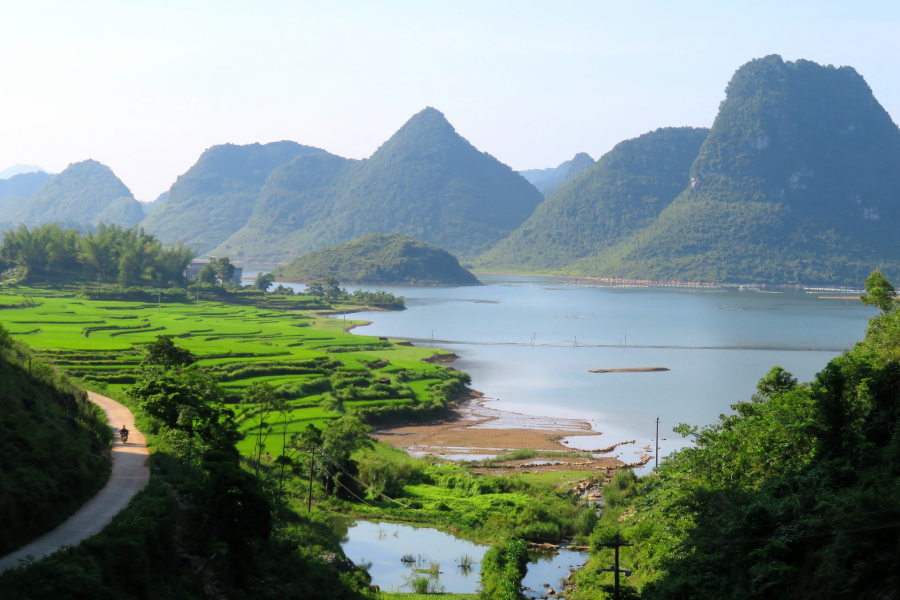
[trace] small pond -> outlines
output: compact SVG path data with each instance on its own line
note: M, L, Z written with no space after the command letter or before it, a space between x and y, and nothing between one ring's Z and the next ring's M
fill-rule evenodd
M426 570L430 563L438 563L440 572L434 582L450 593L476 593L479 587L481 562L488 546L467 541L429 527L417 527L392 523L366 521L334 516L332 520L345 554L358 565L366 566L375 584L385 591L412 591L407 581L415 568ZM569 574L569 567L580 565L587 560L587 552L560 549L558 553L530 553L532 559L522 586L536 590L544 590L542 583L547 583L559 591L563 579ZM465 555L473 562L470 569L460 568Z

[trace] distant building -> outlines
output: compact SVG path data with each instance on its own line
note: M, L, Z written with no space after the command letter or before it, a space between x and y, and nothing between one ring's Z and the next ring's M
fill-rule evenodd
M207 259L194 259L186 268L184 274L185 278L196 278L200 272L210 261ZM238 284L242 284L242 277L243 269L240 267L235 267L233 275L231 279L232 282Z

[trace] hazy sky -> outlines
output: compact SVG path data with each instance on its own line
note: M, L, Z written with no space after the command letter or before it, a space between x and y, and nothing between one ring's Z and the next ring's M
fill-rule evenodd
M210 145L294 140L352 158L367 157L413 114L428 105L441 109L462 136L515 169L553 167L581 150L597 158L619 141L661 126L710 126L731 74L745 61L768 54L856 67L897 122L900 109L900 2L762 1L588 1L316 2L259 0L255 2L145 1L73 1L0 0L0 169L19 163L37 164L55 172L90 157L110 166L141 200L149 200L168 188Z

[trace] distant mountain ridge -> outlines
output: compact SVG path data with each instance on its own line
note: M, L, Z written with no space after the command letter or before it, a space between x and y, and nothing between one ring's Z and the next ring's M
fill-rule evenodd
M709 130L698 128L663 128L620 143L541 204L523 225L476 261L475 268L500 271L551 270L564 268L574 261L591 255L651 223L659 214L689 183L689 171Z
M7 179L0 179L0 222L11 221L15 215L22 207L28 198L48 180L54 175L41 171L35 171L13 175Z
M71 164L59 174L48 179L27 200L11 219L13 223L23 223L29 227L44 223L59 222L67 225L92 226L101 222L114 223L125 226L131 226L139 222L143 217L141 206L124 183L106 166L91 159Z
M273 172L262 189L252 217L246 225L215 249L213 253L248 259L283 260L319 248L374 233L401 233L446 249L465 259L479 255L519 226L544 198L528 181L491 156L476 149L456 132L441 112L431 107L415 115L367 160L350 160L326 153L302 155Z
M179 176L165 196L141 224L167 244L183 239L187 245L197 247L205 253L220 244L246 224L253 212L262 186L273 170L302 154L324 152L318 149L287 140L265 144L234 145L228 144L214 146L206 150L192 167L184 174Z
M571 272L643 279L859 284L876 267L895 277L900 274L900 244L896 243L900 222L900 130L877 100L863 78L851 67L822 66L807 60L787 62L775 55L749 62L735 73L711 130L691 168L691 184L653 223L623 241L569 267Z
M306 281L321 281L330 276L336 277L344 283L359 284L459 285L480 285L479 279L460 265L456 258L443 249L400 234L372 234L360 238L311 252L275 269L272 273L278 278Z
M19 164L0 171L0 179L7 179L20 174L34 173L36 172L43 173L47 173L43 168L35 165L29 165Z
M553 168L519 171L519 173L535 186L547 198L554 192L592 166L595 161L586 153L577 153L573 158L562 163L557 167Z

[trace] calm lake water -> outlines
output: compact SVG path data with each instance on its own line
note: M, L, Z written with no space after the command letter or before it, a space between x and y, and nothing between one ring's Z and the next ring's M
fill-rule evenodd
M855 300L820 299L840 294L778 288L762 291L732 288L632 288L576 285L573 281L553 278L482 276L485 286L443 288L392 286L380 288L405 297L408 311L355 313L352 318L371 320L372 325L354 330L360 334L405 338L418 345L431 345L453 351L462 358L452 365L472 375L472 387L495 399L494 407L527 414L585 418L602 434L599 438L571 438L571 447L594 448L636 438L637 445L620 448L622 460L634 461L640 446L654 443L656 417L660 418L661 457L687 442L670 431L679 422L700 425L713 422L734 403L749 399L758 380L775 364L786 368L803 381L811 380L832 358L863 337L868 319L876 313ZM589 368L668 367L669 372L592 374Z
M336 533L342 538L341 545L347 557L359 565L365 565L376 584L386 591L411 591L405 583L412 568L400 560L406 554L420 560L422 567L433 561L439 563L441 572L438 581L449 593L475 593L479 587L481 562L488 546L459 539L435 529L383 522L364 521L334 516L332 520ZM531 560L523 585L536 590L547 582L556 589L561 589L560 580L569 574L568 566L582 564L587 558L587 553L562 549L557 553L530 553ZM468 555L475 563L469 572L459 568L462 555Z

